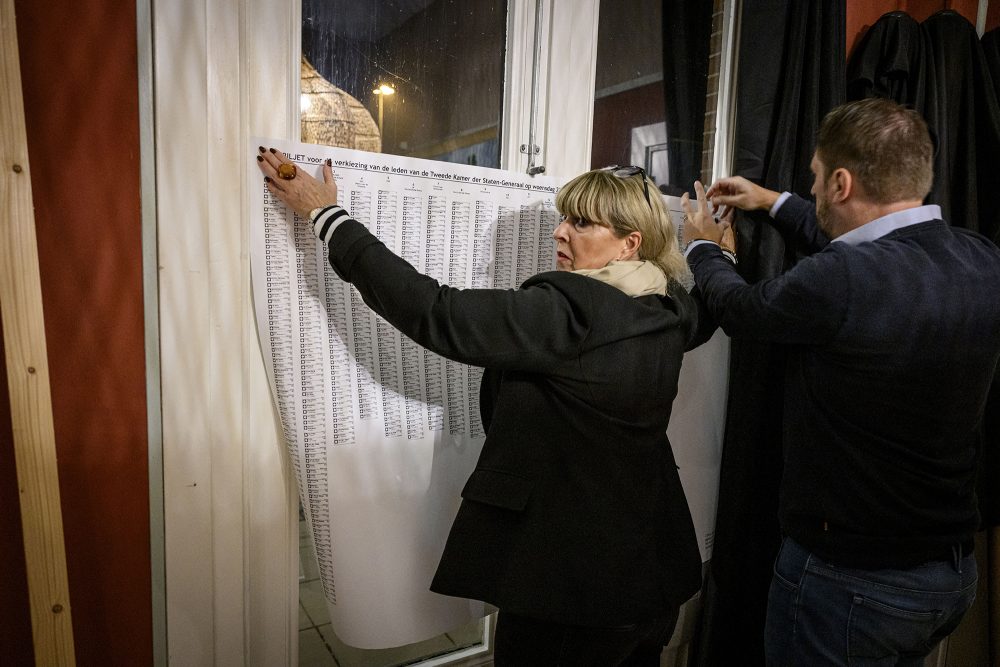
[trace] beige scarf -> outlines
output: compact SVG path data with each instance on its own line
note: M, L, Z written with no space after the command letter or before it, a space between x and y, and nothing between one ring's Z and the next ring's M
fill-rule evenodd
M667 281L662 271L652 262L628 260L630 261L613 261L601 269L583 269L572 272L591 277L619 289L632 298L652 294L663 296L667 295Z

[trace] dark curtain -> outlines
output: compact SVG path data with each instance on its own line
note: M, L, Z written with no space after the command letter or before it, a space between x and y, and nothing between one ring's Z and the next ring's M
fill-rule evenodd
M926 36L929 56L927 118L938 139L938 149L935 161L935 182L927 202L940 204L945 220L952 224L977 231L997 242L1000 223L1000 172L997 168L997 158L1000 154L1000 111L984 53L974 26L957 12L946 10L929 17L921 26Z
M668 194L680 196L683 192L693 192L693 182L701 178L703 138L706 108L708 65L712 26L713 2L706 0L691 2L687 0L664 0L662 13L663 39L663 67L668 165L668 182L661 189Z
M984 522L987 526L995 528L1000 526L1000 374L1000 368L994 376L994 382L987 401L984 425L984 446L983 485L987 492L982 506ZM1000 28L991 31L983 36L981 43L995 98L1000 100ZM993 241L1000 244L1000 231L994 230ZM995 198L1000 197L1000 191L995 189L989 194ZM991 169L1000 171L995 163ZM993 612L1000 615L1000 608ZM1000 155L994 154L994 160Z
M778 491L782 468L782 425L785 358L781 347L734 338L731 350L730 388L713 554L702 593L703 617L694 645L692 665L763 665L763 632L769 583L780 537L777 519ZM776 191L791 191L809 198L812 176L809 168L819 124L826 112L845 100L845 0L821 0L789 3L784 0L747 0L743 5L740 29L739 78L736 115L734 172ZM751 283L776 276L796 261L796 253L766 221L767 214L738 217L736 223L741 274Z

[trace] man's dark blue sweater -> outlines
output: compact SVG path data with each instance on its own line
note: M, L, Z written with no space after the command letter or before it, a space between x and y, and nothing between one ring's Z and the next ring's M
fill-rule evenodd
M1000 250L982 236L944 223L937 206L926 206L878 219L832 242L817 228L814 205L793 195L778 207L774 224L811 254L778 278L748 286L714 243L699 244L688 252L688 260L709 310L728 334L788 345L789 354L785 387L784 468L779 511L783 532L824 559L858 568L905 567L948 556L953 545L970 543L979 521L974 484L979 455L979 429L990 384L1000 356Z

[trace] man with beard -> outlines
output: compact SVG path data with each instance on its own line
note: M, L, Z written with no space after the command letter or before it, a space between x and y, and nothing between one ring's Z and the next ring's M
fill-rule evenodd
M922 117L885 99L867 99L833 109L822 122L813 161L815 206L798 196L769 191L739 177L719 180L707 192L696 182L697 203L684 196L688 261L708 308L728 334L782 344L788 349L783 410L783 472L779 509L783 538L769 593L764 645L768 665L920 664L935 645L955 628L974 599L977 577L972 539L980 521L974 489L985 401L1000 354L1000 250L983 236L946 224L937 205L922 205L932 183L932 143ZM769 210L775 226L807 256L778 278L747 285L717 245L729 219L718 223L711 217L709 200L716 206Z

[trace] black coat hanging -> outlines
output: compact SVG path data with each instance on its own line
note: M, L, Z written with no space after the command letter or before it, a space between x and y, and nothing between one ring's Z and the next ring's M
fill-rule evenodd
M977 231L996 241L1000 223L1000 171L995 163L1000 152L1000 112L982 46L973 24L956 12L947 9L931 16L920 26L926 35L928 50L928 91L925 116L937 141L933 188L927 202L941 205L944 219L951 224Z
M925 38L918 22L904 12L894 11L881 16L866 32L853 51L847 65L847 99L852 101L873 97L880 97L889 99L923 112L926 98L926 85L925 80L927 61Z

